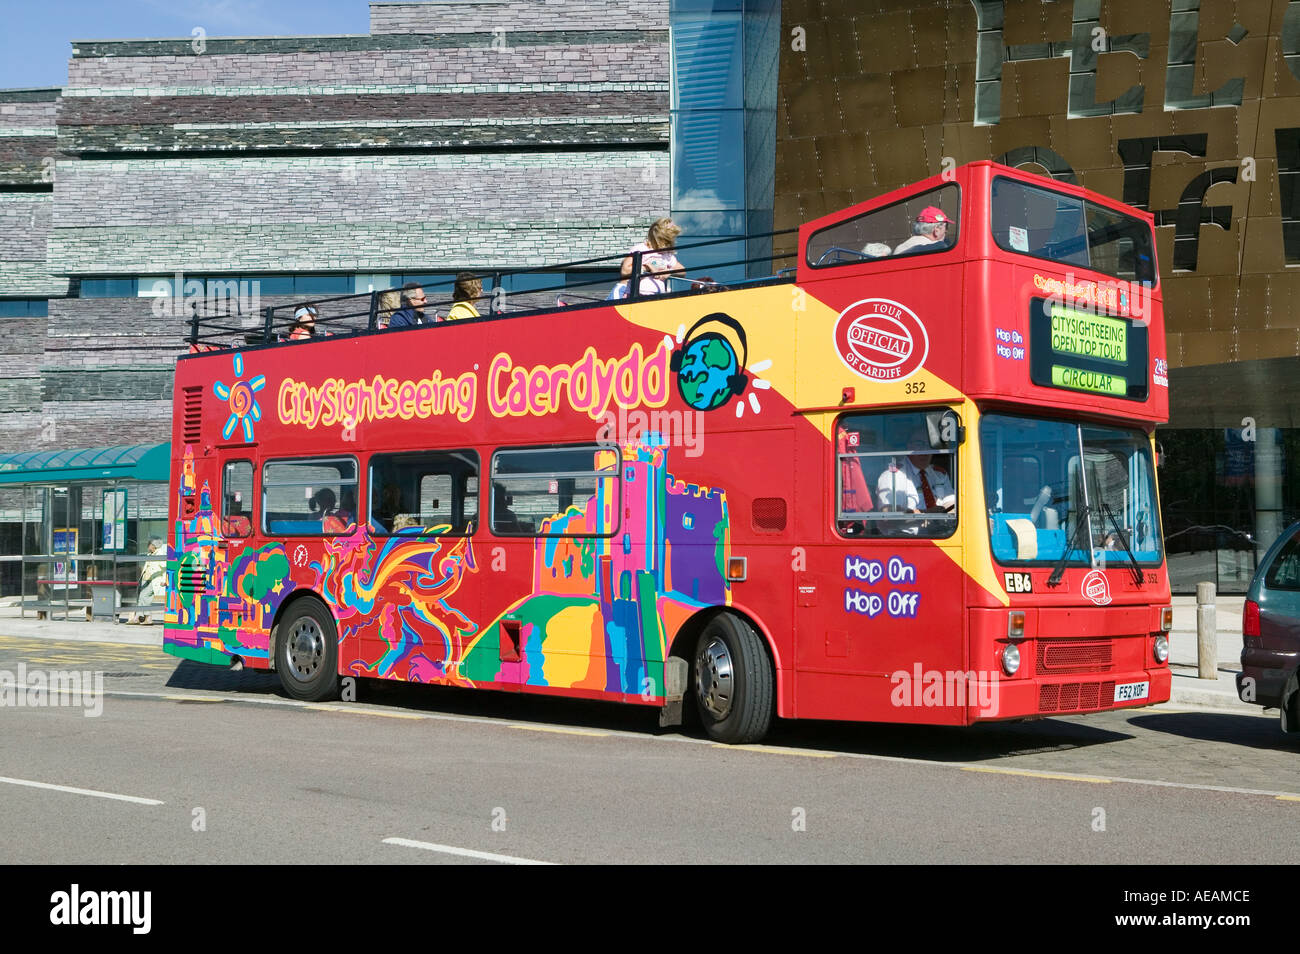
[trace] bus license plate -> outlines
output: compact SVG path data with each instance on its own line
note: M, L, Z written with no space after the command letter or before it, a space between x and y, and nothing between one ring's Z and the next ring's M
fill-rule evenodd
M1114 696L1114 703L1132 701L1147 698L1149 693L1149 682L1128 683L1115 685Z

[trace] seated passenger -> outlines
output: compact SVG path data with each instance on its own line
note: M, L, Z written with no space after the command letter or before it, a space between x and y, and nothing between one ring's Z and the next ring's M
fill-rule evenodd
M445 320L449 321L480 317L481 316L473 303L482 296L482 280L471 272L462 272L457 275L453 292L453 304Z
M345 488L340 491L339 506L334 515L347 526L355 521L357 508L355 491L350 488Z
M251 534L251 523L248 517L243 514L240 500L236 494L232 493L226 495L225 514L222 519L221 528L222 535L226 537L244 537Z
M515 513L509 509L513 501L502 484L493 482L493 491L492 524L494 533L517 533L526 530Z
M411 514L405 513L400 513L394 518L393 525L393 533L400 533L405 530L412 529L422 529L422 525L417 517Z
M932 245L942 245L947 243L947 228L951 221L940 208L929 206L921 211L913 225L913 236L895 248L893 254L898 255L908 252L927 248Z
M355 523L355 493L349 489L341 490L342 506L336 508L334 492L328 488L321 488L313 499L314 503L312 510L320 509L322 516L322 533L343 533L349 531Z
M889 257L893 252L888 244L878 242L871 242L864 246L861 253L868 258L880 258Z
M428 299L423 289L418 283L408 282L403 287L400 294L400 303L402 307L396 312L392 314L388 324L389 328L409 327L424 324L424 309Z
M371 508L372 524L377 524L381 532L387 533L398 515L406 510L399 487L392 483L384 484L377 501L373 492ZM372 488L377 485L372 481Z
M401 291L394 289L390 289L379 294L376 313L376 326L380 329L387 328L393 315L401 308Z
M288 341L309 339L316 336L315 320L318 316L318 309L312 305L304 305L298 307L294 312L294 321L284 339Z
M639 295L655 295L669 291L667 276L685 271L675 254L675 243L682 230L668 216L655 221L648 230L646 242L633 247L621 263L620 272L625 279L614 286L606 300L626 299L629 295L629 280L633 267L635 253L641 252L642 275L639 285Z

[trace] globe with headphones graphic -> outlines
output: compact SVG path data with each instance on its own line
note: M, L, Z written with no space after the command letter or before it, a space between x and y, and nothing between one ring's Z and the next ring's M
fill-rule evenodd
M742 327L731 317L722 313L714 313L698 321L686 335L680 349L672 356L670 367L676 374L677 387L682 398L691 408L701 411L713 411L725 406L733 396L739 396L746 388L747 378L743 372L747 355L747 341ZM730 328L736 333L742 349L742 357L738 358L730 341L717 331L709 330L695 334L706 323L718 323Z

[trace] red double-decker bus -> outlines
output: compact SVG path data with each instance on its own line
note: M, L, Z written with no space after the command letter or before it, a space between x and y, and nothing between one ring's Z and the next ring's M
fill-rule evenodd
M319 327L347 305L331 336L277 342L293 311L275 308L238 348L217 343L231 327L194 322L196 351L177 363L166 651L215 665L274 669L292 697L326 699L350 676L623 701L660 708L665 725L695 709L711 737L733 743L759 740L776 717L964 725L1146 705L1168 699L1170 610L1153 459L1153 427L1168 418L1164 331L1152 217L1075 186L980 161L802 226L793 269L726 288L709 281L667 294L642 297L638 254L626 299L562 306L384 331L377 297L319 303Z

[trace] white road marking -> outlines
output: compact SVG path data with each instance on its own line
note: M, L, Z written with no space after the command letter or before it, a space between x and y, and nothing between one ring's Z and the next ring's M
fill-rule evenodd
M775 747L722 745L709 738L692 738L680 735L651 735L632 731L611 729L599 730L609 737L633 739L644 742L700 745L760 754L811 754L838 756L844 758L921 766L930 768L981 771L990 767L976 763L942 762L924 759L834 750L811 749L773 752ZM1300 801L1300 793L1168 781L1164 780L1077 774L1033 768L1021 770L1005 770L999 774L1019 774L1030 772L1064 781L1096 782L1103 781L1187 790L1249 795ZM434 713L419 713L412 716L419 719L476 724L502 728L522 728L515 719L506 720L487 717L459 716ZM212 696L181 696L163 693L106 689L103 695L160 699L179 699L212 700ZM310 708L313 704L283 699L237 697L219 699L228 702ZM337 710L366 715L364 708L339 706Z
M837 758L840 753L823 751L812 749L802 749L787 747L772 746L761 744L740 744L714 743L715 747L723 749L754 752L779 755L818 758Z
M480 851L395 837L383 839L384 844L415 848L428 851L508 864L521 865L552 865L556 863Z
M0 783L6 783L15 785L89 796L153 806L164 805L163 801L107 792L7 777L0 777Z
M555 726L519 724L511 724L509 728L530 731L561 734L567 734L594 737L605 737L609 735L608 731Z

